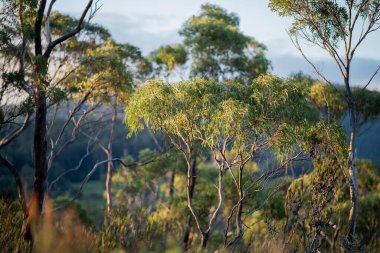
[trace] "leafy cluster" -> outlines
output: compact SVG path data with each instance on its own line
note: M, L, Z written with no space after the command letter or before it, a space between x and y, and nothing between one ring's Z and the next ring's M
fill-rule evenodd
M192 58L191 77L217 78L239 78L249 83L255 78L268 70L270 63L264 56L265 46L261 44L252 38L243 34L239 29L239 25L240 21L236 14L227 12L226 10L218 6L210 4L203 4L199 15L194 16L187 20L180 31L180 35L184 36L184 43L191 53Z

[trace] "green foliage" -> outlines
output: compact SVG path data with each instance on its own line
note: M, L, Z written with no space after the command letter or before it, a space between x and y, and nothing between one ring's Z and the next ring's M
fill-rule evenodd
M49 91L47 95L50 101L55 104L67 99L67 93L65 91L58 87L54 87L54 88L49 89Z
M211 152L223 150L226 142L228 142L227 158L223 156L224 160L236 154L251 157L252 147L258 146L275 151L279 158L285 158L286 154L299 150L299 143L307 137L318 116L306 96L306 90L291 81L285 81L269 75L256 78L252 85L241 84L233 80L219 81L212 79L195 79L172 84L168 84L158 80L150 81L134 93L129 101L126 110L125 120L130 130L130 135L139 131L145 127L143 121L155 132L163 133L175 147L183 152L188 162L192 150L196 143L201 143L203 147ZM208 203L215 203L217 197L212 185L216 184L218 169L198 167L197 180L193 204L203 225L209 218L209 211L203 207ZM258 196L254 194L244 204L257 204L254 200ZM249 179L243 173L244 183L249 185ZM229 185L234 187L233 183L229 180ZM215 157L216 163L221 162ZM227 193L231 195L228 188Z
M325 50L336 62L340 70L346 86L345 92L341 92L345 97L339 98L338 93L340 92L333 91L331 86L321 87L315 86L312 90L312 96L319 107L323 104L329 109L335 114L342 114L342 110L350 108L356 112L356 117L350 116L350 120L357 121L355 127L358 128L365 123L379 115L380 102L380 96L378 92L365 90L366 87L360 88L353 88L350 82L349 74L353 57L358 47L369 33L376 31L378 29L379 5L377 1L327 1L323 0L313 1L308 1L298 0L294 1L286 0L272 0L269 5L273 10L283 16L293 17L293 23L289 33L295 38L297 45L300 38ZM357 28L358 24L362 26L360 35L356 37L360 28ZM324 104L321 100L325 100Z
M172 45L162 46L151 54L151 57L154 63L155 62L158 66L157 72L163 71L167 74L164 74L167 76L177 67L185 65L188 59L188 54L184 46L180 44L176 44Z
M155 152L149 149L143 149L139 151L138 160L143 162L148 161L147 164L140 166L138 170L121 168L113 174L112 181L114 185L112 191L115 202L115 206L125 207L131 209L136 208L136 205L149 205L152 203L143 203L145 197L152 198L151 202L155 202L154 198L157 196L150 196L156 194L162 196L162 198L167 199L169 195L169 182L165 182L169 172L174 173L178 176L183 176L186 166L181 155L175 152L169 152L155 158L152 158L158 155ZM132 157L126 157L125 163L130 163L134 161ZM136 201L129 201L133 199Z
M334 242L337 252L340 252L341 245L340 236L344 236L344 232L347 228L347 221L349 209L348 195L347 176L344 172L344 167L340 167L335 154L331 150L320 147L319 152L313 156L313 161L314 169L311 173L293 181L288 188L286 195L286 200L285 204L287 212L284 227L284 235L288 251L313 247L318 247L320 251L331 249L331 242ZM379 243L377 230L380 218L380 213L378 212L379 182L380 178L371 162L363 160L359 160L357 164L358 176L359 178L358 183L360 198L357 230L357 234L361 241L361 249L370 252L378 248ZM281 226L281 220L276 222L275 226ZM273 210L265 210L264 215ZM319 238L318 233L324 234ZM276 221L276 216L271 219ZM281 206L276 209L281 210Z
M302 133L309 119L314 119L313 110L308 106L308 102L305 98L303 90L294 84L288 82L284 82L278 78L267 75L258 79L250 86L245 85L232 81L219 82L214 80L197 79L173 84L166 84L161 81L156 80L148 82L133 95L126 108L125 121L131 130L130 135L144 128L143 120L150 126L153 131L164 133L180 143L199 141L212 149L217 145L221 137L235 140L234 147L239 148L248 141L260 137L270 137L278 134L279 147L283 148Z
M15 202L2 198L0 200L0 224L1 228L0 239L0 248L5 252L14 252L17 248L21 246L22 240L20 230L21 232L21 228L23 216L20 207L19 203ZM20 248L21 252L26 249Z
M356 104L356 109L358 116L360 125L361 124L363 124L372 120L377 119L380 114L380 92L375 90L368 90L366 89L364 90L360 88L356 88L354 89L353 90L353 94L355 98Z
M253 39L245 35L239 31L239 19L237 15L233 13L229 13L217 5L207 4L203 4L199 14L187 20L180 31L180 35L184 36L184 45L190 49L192 60L191 77L220 78L239 78L249 83L257 76L267 71L270 64L264 55L265 47Z
M11 72L5 73L7 72L3 73L2 73L1 77L3 82L4 82L4 87L1 88L3 88L10 87L8 86L12 85L18 89L21 90L24 78L19 72Z
M306 98L307 90L291 80L286 80L284 81L277 77L268 74L256 79L253 83L253 97L255 100L255 108L259 115L264 115L269 118L278 122L290 124L301 124L308 120L314 121L318 119L315 111L310 106L309 102ZM261 119L264 123L265 118Z
M89 91L93 100L99 100L105 102L109 102L110 98L116 94L118 95L118 100L123 101L127 100L135 85L137 79L149 74L150 72L149 66L143 66L140 64L145 64L144 58L138 48L128 44L119 44L112 40L108 39L93 49L92 47L86 49L84 54L80 60L80 64L76 71L65 80L65 84L69 86L70 90L80 95Z
M333 87L299 74L286 80L267 74L270 63L265 56L265 46L239 31L240 22L237 15L212 4L203 4L199 13L186 21L180 32L184 39L184 44L164 46L153 52L151 59L147 60L136 46L114 42L105 27L86 22L80 35L58 46L49 60L42 56L33 57L34 24L39 0L1 1L0 26L0 54L5 62L18 62L20 43L24 37L28 45L25 60L25 72L5 69L2 74L1 99L24 90L25 80L45 87L49 104L80 97L89 92L91 96L90 100L107 104L116 93L120 101L127 102L125 122L130 129L129 136L149 127L154 133L160 134L178 149L151 159L158 154L150 149L143 149L144 144L154 145L145 135L135 143L121 144L124 138L115 138L114 155L119 157L125 149L130 156L124 159L125 163L139 162L138 167L118 168L113 175L113 211L110 227L101 228L104 205L104 186L101 172L96 172L97 181L88 182L78 201L68 208L51 216L51 212L45 212L41 230L36 235L40 242L36 247L37 252L75 252L124 250L134 252L163 252L182 249L180 240L187 228L189 215L186 194L187 177L186 160L178 150L190 156L196 149L197 171L193 203L202 224L206 224L218 197L214 187L217 183L219 157L212 157L212 152L221 148L226 142L225 162L238 155L252 157L252 147L257 148L258 163L249 160L242 172L243 191L245 195L243 211L245 228L243 239L237 247L237 251L273 252L312 249L311 239L317 234L331 239L336 229L344 232L348 210L347 176L342 168L347 162L347 147L345 131L336 123L346 110L345 103L339 95L340 87ZM282 15L295 17L291 35L302 33L312 42L326 43L320 40L322 34L334 46L347 34L347 12L342 2L271 0L271 7ZM359 161L357 165L359 177L358 184L361 197L357 232L367 250L379 248L379 200L380 180L375 168L369 161ZM310 154L313 171L294 180L271 180L257 184L258 175L270 166L263 166L262 159L273 160L270 165L277 165L290 154L301 151ZM22 217L19 206L16 202L0 199L0 248L4 251L26 251L19 242ZM239 201L233 176L238 178L236 163L223 179L224 190L223 215L219 216L209 243L209 251L223 251L225 220L234 205ZM19 170L27 190L32 183L31 130L27 129L18 139L3 150ZM379 92L353 89L360 123L375 119L380 113ZM192 59L191 75L195 79L171 84L158 80L150 80L132 95L137 83L150 77L153 70L164 71L167 77L185 64ZM75 165L73 160L81 156L84 148L82 136L77 135L79 142L63 152L49 172L49 181ZM53 11L50 23L53 40L75 29L78 23L78 19ZM24 94L17 107L8 105L0 107L0 124L12 118L8 111L14 110L15 114L33 113L34 100ZM80 187L67 180L60 188L49 191L49 196L63 195L55 199L55 205L65 203L70 195ZM69 178L79 182L99 157L99 152L94 152L79 170ZM358 13L364 16L376 11L375 1L371 1ZM5 189L15 184L8 175L0 177ZM319 237L320 250L327 250L329 246L327 239ZM61 129L61 119L49 131L52 137ZM199 241L193 222L191 238L193 245ZM17 12L20 2L23 8L21 18ZM70 134L64 133L62 142L69 140ZM18 26L18 18L24 19L23 26ZM9 196L14 199L17 192L13 191ZM66 129L72 130L71 123Z
M290 0L271 0L269 5L273 11L277 12L282 16L289 16L294 19L290 33L293 35L302 34L309 41L319 44L325 44L324 40L328 40L331 45L337 45L340 40L348 34L348 10L345 4L332 1L319 0L317 1L308 1L298 0L294 1Z
M48 70L48 59L42 55L36 55L34 61L35 59L36 70L37 68L38 73L35 73L42 79L40 80L45 80Z
M108 39L103 45L94 49L89 49L87 52L87 57L83 59L81 72L84 75L78 76L82 79L81 88L85 90L90 90L95 97L103 97L103 99L107 99L108 97L117 93L121 99L125 100L125 96L123 99L123 94L127 94L131 91L133 84L133 76L127 65L126 59L121 57L125 54L121 54L122 48L116 43Z
M331 116L337 119L341 118L347 109L347 105L343 98L340 96L338 88L325 83L315 82L310 89L310 97L313 102L319 110L327 116Z
M136 208L133 212L131 210L127 213L121 209L117 210L113 216L109 228L99 234L97 239L95 252L119 249L126 249L137 252L144 249L151 251L158 248L158 249L162 248L164 243L162 229L163 225L159 220L155 220L147 211L146 209L140 208L141 209Z
M255 114L254 119L254 124L252 128L258 136L263 136L267 138L273 138L272 146L279 158L284 158L284 155L291 151L294 151L303 139L308 137L310 133L310 128L318 121L318 115L316 110L311 107L306 95L307 90L291 80L282 80L277 77L266 75L256 79L253 84L253 94L254 104L252 108Z
M305 150L307 150L311 153L316 152L323 155L324 153L333 152L336 159L343 159L340 161L344 161L348 155L346 147L347 147L347 142L345 132L342 126L336 123L331 123L327 121L322 120L310 128L309 134L305 139L304 146ZM315 147L321 147L322 151L321 152Z
M369 194L377 190L380 190L379 185L380 187L380 178L377 171L376 172L376 168L371 161L367 160L359 160L356 165L357 167L359 177L358 178L358 182L359 194L364 195Z
M78 24L78 20L75 18L61 13L56 11L52 11L50 18L50 23L51 31L53 36L61 36L65 34L70 32L76 28ZM97 37L103 40L108 40L111 36L108 30L101 26L97 24L86 22L83 27L83 35L89 36L93 38Z
M89 217L87 212L82 205L78 202L73 202L73 203L69 205L64 209L69 210L71 209L75 211L78 216L78 217L82 224L89 228L94 226L94 221ZM60 196L60 197L55 198L52 204L57 207L58 207L66 203L70 200L68 198L64 196Z
M284 219L287 215L286 202L287 191L290 186L294 180L288 177L284 177L282 178L276 178L270 181L267 185L263 184L258 187L264 187L264 190L260 193L261 195L260 201L258 201L258 205L263 205L260 215L264 218L266 222L271 222L275 221L278 222ZM268 198L268 193L270 195Z
M357 230L360 237L362 241L362 244L366 245L366 250L369 252L375 252L379 249L380 245L379 233L378 229L380 225L380 211L379 213L380 205L380 192L378 188L377 190L372 192L365 195L360 199L359 208L359 212ZM379 178L377 175L377 181Z

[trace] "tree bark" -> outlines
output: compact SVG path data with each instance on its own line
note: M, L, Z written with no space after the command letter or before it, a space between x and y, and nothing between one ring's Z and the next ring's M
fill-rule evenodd
M33 226L37 225L43 209L46 190L47 164L46 158L47 154L46 127L46 116L47 112L46 99L46 94L44 86L40 84L36 86L35 111L35 118L34 141L34 163L35 167L34 182L31 198L28 208L28 217L24 220L23 229L23 234L25 239L29 241L33 239L31 230Z
M239 200L237 208L236 219L235 224L236 222L236 235L233 240L229 243L228 242L228 247L230 247L237 244L242 238L243 236L243 225L241 217L243 212L243 203L244 195L242 178L243 170L244 167L240 167L239 170L238 187L239 187L238 191L239 195Z
M209 237L209 231L206 232L202 234L202 239L201 246L204 250L207 246Z
M348 231L346 237L347 244L346 249L347 252L352 252L355 247L355 233L357 216L358 208L358 191L357 180L356 161L355 150L356 144L355 146L356 136L356 122L355 107L354 103L350 100L349 106L350 128L349 151L348 166L350 178L349 188L350 192L350 198L351 206L349 215L348 226Z
M243 211L243 203L244 195L242 178L243 174L243 168L240 168L239 175L239 204L237 212L236 220L237 232L237 238L241 238L243 235L242 219L241 218Z
M34 25L34 51L35 66L33 74L35 78L33 88L25 90L34 97L35 120L34 133L34 182L30 203L29 201L27 218L24 219L22 231L23 237L27 240L33 242L32 228L37 226L43 209L46 192L47 164L47 131L46 127L47 105L47 98L46 94L49 83L47 78L48 74L48 60L53 49L59 44L78 34L83 27L82 24L94 0L89 0L88 4L83 12L76 29L64 35L48 45L47 50L43 54L42 31L43 22L46 4L47 0L39 0ZM20 60L20 73L24 73L23 64L24 51L22 52ZM20 26L23 27L22 21L23 9L20 7ZM23 50L25 50L25 42L23 38Z
M206 248L208 241L209 235L213 229L214 225L219 214L221 210L223 202L223 180L222 182L223 176L223 168L219 168L218 184L218 188L219 202L217 207L210 219L208 228L205 231L202 227L201 222L192 204L192 200L194 188L193 180L195 180L195 173L193 164L195 161L191 157L188 163L188 170L187 197L187 201L188 207L195 221L198 230L202 237L202 241L201 244L202 248ZM195 156L190 155L194 158ZM191 154L194 152L190 152Z
M24 238L33 244L32 231L32 226L34 227L38 224L43 208L46 189L47 165L46 156L47 158L46 123L47 106L46 103L46 85L47 87L46 77L48 58L42 57L42 40L41 36L42 24L46 2L45 0L40 0L36 18L34 25L34 37L36 62L35 73L37 79L34 85L34 90L35 94L34 99L35 118L34 135L34 164L35 168L34 179L34 183L30 202L28 208L28 216L24 219L22 231Z
M114 99L112 111L111 125L111 129L107 150L108 150L107 157L108 160L107 165L106 187L106 200L107 202L105 220L105 226L108 227L110 223L110 219L112 206L112 192L111 194L112 186L112 181L113 161L112 163L113 156L113 152L112 148L114 136L116 122L117 116L117 95L116 95L112 98Z
M190 170L190 174L192 175L188 180L188 199L192 200L194 194L194 190L196 181L196 171L197 161L196 156L194 156L190 165L191 165ZM190 235L192 224L192 215L193 214L189 213L188 218L187 227L185 231L183 242L184 242L185 249L186 251L189 249L190 239Z
M201 231L202 235L202 248L206 248L207 246L209 235L213 229L214 226L217 218L221 210L224 198L223 191L223 180L224 168L219 168L218 183L218 189L219 201L218 205L209 222L209 226L206 232ZM200 228L199 224L198 223L198 228Z
M171 174L169 184L169 199L172 199L174 195L174 188L175 174L176 174L174 170Z

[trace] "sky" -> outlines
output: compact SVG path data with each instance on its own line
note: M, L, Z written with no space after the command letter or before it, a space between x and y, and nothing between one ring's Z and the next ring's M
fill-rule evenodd
M109 29L114 39L119 42L127 42L139 47L146 54L165 44L179 43L182 39L177 32L189 17L198 13L202 4L207 3L214 3L240 16L240 28L243 33L265 44L268 48L267 57L271 60L274 74L285 77L292 73L302 71L317 78L312 69L292 43L287 33L292 19L281 17L272 12L268 6L268 0L211 0L207 1L201 0L99 0L98 4L102 5L92 21L102 25ZM366 83L380 63L380 30L369 37L357 52L351 73L352 83L356 85L362 85ZM334 62L325 52L310 45L303 45L304 52L330 81L337 83L341 83L339 72ZM88 1L82 0L57 0L54 9L70 15L78 17ZM377 75L370 87L376 89L380 89L380 75Z

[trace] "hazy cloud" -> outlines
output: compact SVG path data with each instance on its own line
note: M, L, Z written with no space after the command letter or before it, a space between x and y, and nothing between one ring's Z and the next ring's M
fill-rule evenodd
M165 0L158 6L156 1L148 0L135 1L127 0L108 0L103 2L104 6L94 18L94 22L101 24L109 29L114 39L120 42L127 42L139 47L146 54L156 49L162 45L181 42L178 31L185 20L198 11L203 0L183 1ZM253 36L259 41L265 43L268 48L268 58L272 61L273 73L285 77L292 73L301 71L315 76L312 69L295 48L286 33L291 20L280 18L266 7L268 0L261 2L247 2L243 0L229 1L220 1L212 0L211 2L218 3L229 10L237 13L241 18L241 30L248 35ZM362 50L358 51L357 59L353 62L351 76L353 84L362 85L366 83L379 64L379 51L372 50L378 42L379 34L368 38L368 43L362 45ZM314 47L305 45L304 49L306 53L331 82L342 83L338 68L328 55ZM71 4L78 3L73 0L59 1L58 9L73 16L80 16L80 12L72 12ZM378 75L370 87L380 89L380 79Z
M144 15L144 17L128 17L121 15L116 15L108 14L98 17L96 21L109 29L114 39L120 42L127 42L139 47L146 54L162 45L181 42L181 40L176 29L168 27L167 23L170 23L170 18L166 17Z

